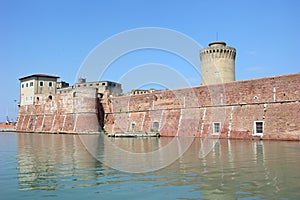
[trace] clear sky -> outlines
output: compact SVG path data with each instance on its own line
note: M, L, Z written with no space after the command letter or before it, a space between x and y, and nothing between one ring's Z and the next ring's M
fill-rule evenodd
M1 89L0 108L0 121L4 120L8 112L10 118L16 118L17 112L16 106L19 99L19 82L18 78L35 73L43 73L60 76L62 80L74 84L80 66L91 50L106 39L120 32L135 28L150 27L161 27L175 30L187 35L195 40L205 48L209 42L216 40L216 35L218 31L218 39L226 41L227 45L237 48L236 69L236 80L242 80L277 75L295 73L300 71L299 57L300 37L300 1L292 0L211 0L190 0L185 1L167 0L111 0L107 1L75 0L28 0L24 1L6 0L0 0L0 25L1 31L0 43ZM115 67L130 66L150 62L167 62L169 56L157 52L145 51L134 56L130 55L117 63ZM176 65L177 69L185 71L184 64L180 67L181 61L174 63L177 59L170 58L171 62L169 65ZM106 75L105 79L116 81L113 70ZM196 85L201 81L193 80L191 84ZM193 72L191 71L189 77L193 79Z

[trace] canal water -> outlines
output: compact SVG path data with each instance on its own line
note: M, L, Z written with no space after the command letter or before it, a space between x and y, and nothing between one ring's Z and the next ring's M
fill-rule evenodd
M0 133L0 199L62 199L66 200L73 199L195 199L300 199L300 142L275 141L227 140L213 140L214 144L210 151L204 156L199 156L199 150L203 144L202 140L196 138L188 149L182 156L166 167L155 171L144 173L128 173L114 169L102 163L88 152L77 135L60 135L11 133ZM109 140L127 151L133 150L139 152L154 150L164 144L171 142L172 138L113 138ZM117 156L111 152L112 157Z

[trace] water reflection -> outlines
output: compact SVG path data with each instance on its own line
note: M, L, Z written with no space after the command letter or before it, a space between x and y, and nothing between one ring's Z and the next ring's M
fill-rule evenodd
M18 168L19 172L18 177L19 185L19 189L29 190L34 189L44 189L49 190L67 186L66 182L70 182L95 179L102 172L94 170L97 168L102 168L101 163L97 162L85 149L82 145L78 136L72 135L58 135L36 134L18 134ZM72 187L75 185L70 185L68 186Z
M18 181L20 190L49 190L83 188L90 193L95 194L99 198L118 199L129 196L133 198L156 199L174 199L178 198L187 199L273 199L296 199L300 197L299 187L300 145L296 142L273 141L211 140L214 145L209 154L199 157L204 140L196 139L187 151L175 162L163 169L150 173L130 174L111 169L102 164L87 152L79 137L74 135L50 135L28 134L18 134ZM147 152L156 150L168 144L173 138L114 138L110 140L117 146L127 151L140 152ZM112 159L118 160L122 164L122 158L113 152L103 152L107 150L100 141L94 141L97 145L97 156L110 155Z

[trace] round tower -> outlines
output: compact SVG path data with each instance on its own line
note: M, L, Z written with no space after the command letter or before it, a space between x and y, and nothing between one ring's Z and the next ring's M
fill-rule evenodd
M226 42L221 41L210 42L209 47L200 50L200 58L202 65L201 69L202 77L202 85L220 84L223 83L235 81L235 65L236 49L232 47L226 46Z

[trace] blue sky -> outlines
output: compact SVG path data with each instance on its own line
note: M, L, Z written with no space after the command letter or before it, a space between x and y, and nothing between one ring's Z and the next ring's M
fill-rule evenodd
M0 108L0 121L4 120L7 112L11 118L15 118L17 112L15 100L19 100L19 78L34 73L43 73L56 75L73 85L80 66L88 55L97 45L113 35L130 29L146 27L159 27L172 29L187 35L195 40L201 45L205 47L212 41L216 40L216 33L218 32L218 38L237 49L236 70L236 79L240 80L300 72L299 59L298 61L300 42L300 1L290 0L283 1L273 0L269 1L257 0L229 0L219 1L197 0L185 1L163 0L140 1L130 0L91 1L63 0L40 1L26 0L28 1L0 0L0 22L1 32L0 43L1 89ZM192 86L200 83L192 70L187 70L185 62L165 53L147 50L118 60L115 65L116 70L108 71L104 78L108 80L118 81L116 74L123 66L127 69L144 63L155 62L167 64L190 78Z

